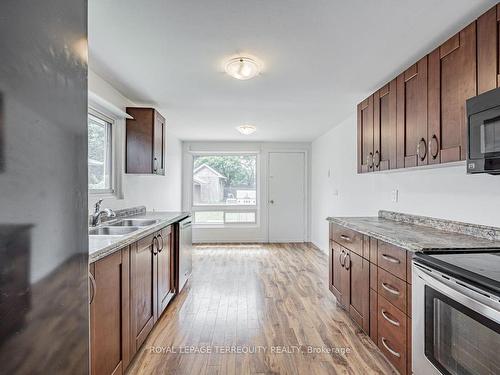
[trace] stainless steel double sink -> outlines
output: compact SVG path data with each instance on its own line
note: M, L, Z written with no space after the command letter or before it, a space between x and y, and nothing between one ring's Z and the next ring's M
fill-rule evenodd
M124 219L106 225L89 229L89 236L122 236L136 231L144 227L156 224L159 220L147 219Z

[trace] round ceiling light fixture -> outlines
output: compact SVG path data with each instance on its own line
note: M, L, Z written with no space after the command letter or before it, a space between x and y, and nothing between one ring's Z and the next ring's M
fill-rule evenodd
M259 74L261 70L260 64L253 58L240 56L238 57L232 58L225 63L225 70L227 74L234 78L241 80L247 80L253 78Z
M254 125L244 124L246 125L241 125L237 127L237 129L241 134L245 135L249 135L253 134L256 130L256 128Z

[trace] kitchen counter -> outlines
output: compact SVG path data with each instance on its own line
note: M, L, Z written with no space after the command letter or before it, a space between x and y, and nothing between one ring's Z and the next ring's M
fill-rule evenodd
M182 220L190 215L190 213L184 212L147 212L135 215L119 217L117 220L132 218L135 219L150 219L159 220L159 222L150 226L142 227L135 231L126 235L114 236L116 235L89 236L89 263L92 263L122 248L135 242L141 238L151 234L159 230L164 227ZM110 223L103 223L99 226L105 226Z
M409 251L418 252L428 252L433 250L454 249L500 249L500 228L496 228L425 217L385 211L380 211L378 217L330 217L326 220L397 246Z

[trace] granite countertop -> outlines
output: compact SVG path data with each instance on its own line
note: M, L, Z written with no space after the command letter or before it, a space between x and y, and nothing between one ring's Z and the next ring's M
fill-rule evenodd
M413 252L429 252L433 250L456 249L500 249L499 228L489 227L411 215L396 213L381 210L378 217L329 217L327 220L369 236L389 243Z
M129 234L117 236L89 236L89 263L92 263L126 246L135 242L141 238L151 234L170 224L178 222L191 215L190 213L184 212L147 212L145 213L119 217L117 220L128 219L126 218L141 219L150 219L159 220L158 223L149 226L143 227ZM111 222L101 224L101 226L105 226Z

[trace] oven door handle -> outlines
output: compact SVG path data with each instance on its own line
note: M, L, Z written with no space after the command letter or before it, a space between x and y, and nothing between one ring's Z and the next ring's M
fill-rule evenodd
M500 324L500 315L497 310L500 310L500 302L476 291L475 291L473 287L468 287L467 283L457 280L447 274L448 280L443 277L437 278L435 277L441 275L438 271L429 271L415 263L416 276L423 280L426 285L446 295L452 299L495 322ZM439 275L431 275L435 272Z

